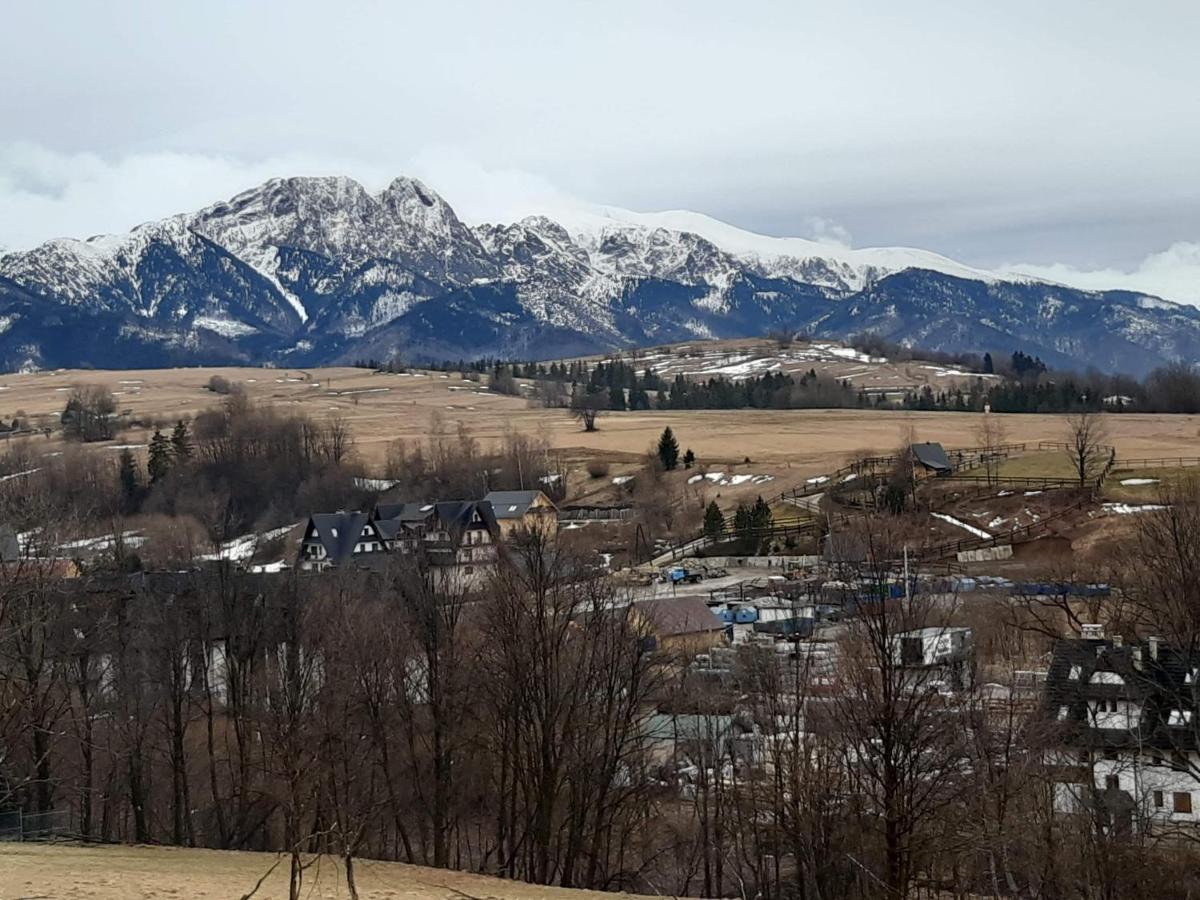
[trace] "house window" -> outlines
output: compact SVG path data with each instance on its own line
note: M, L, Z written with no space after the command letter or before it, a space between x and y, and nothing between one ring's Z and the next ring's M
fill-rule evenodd
M1164 796L1163 791L1159 790L1153 791L1153 801L1155 808L1160 809L1164 807Z
M1173 795L1173 805L1175 814L1191 814L1192 810L1192 798L1190 793L1186 792L1175 792Z
M1120 790L1120 783L1119 776L1114 774L1105 775L1105 787L1109 790Z
M1069 714L1069 707L1065 706L1060 706L1058 712L1057 718L1061 721L1067 719Z
M1081 676L1081 667L1078 665L1073 665L1070 670L1069 677L1070 680L1079 680Z
M1192 719L1192 710L1185 710L1173 709L1169 711L1168 722L1168 726L1179 727L1189 725Z

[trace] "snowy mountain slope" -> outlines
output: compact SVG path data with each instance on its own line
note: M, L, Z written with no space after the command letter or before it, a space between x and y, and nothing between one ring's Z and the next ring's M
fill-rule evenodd
M539 215L510 224L467 226L445 200L419 181L401 177L376 194L348 178L280 178L200 210L140 226L125 235L52 241L34 249L0 255L0 366L165 365L183 362L276 362L308 364L372 357L554 356L647 343L760 334L771 328L806 329L834 337L871 328L896 339L947 349L1027 350L1064 365L1096 364L1138 372L1168 360L1200 360L1200 312L1156 299L1118 292L1097 293L972 269L932 253L900 248L853 249L817 241L756 235L699 214L678 211L648 214L609 209L570 215L559 222Z
M909 268L920 268L960 277L986 281L996 281L1002 276L960 264L936 253L910 248L873 248L851 249L835 242L822 242L801 238L767 236L748 231L699 213L681 210L643 213L601 206L596 212L574 212L564 224L572 235L584 244L593 245L616 233L661 231L701 238L758 273L770 277L787 277L827 287L848 290L859 290L879 277Z

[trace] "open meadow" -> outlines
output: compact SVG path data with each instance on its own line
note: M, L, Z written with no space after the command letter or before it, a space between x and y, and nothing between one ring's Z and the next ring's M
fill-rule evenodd
M0 846L0 900L149 900L153 898L216 898L234 900L251 893L260 878L267 878L253 895L254 900L282 900L288 896L288 865L286 859L271 871L278 858L274 854L144 846L51 845L25 843ZM591 900L622 895L542 886L445 870L358 859L353 867L361 900L475 900ZM305 871L302 895L313 900L330 900L349 897L342 867L332 858L325 856Z
M421 441L436 424L450 432L464 426L481 443L497 442L507 430L542 436L569 461L598 458L634 464L649 450L665 426L672 426L682 447L691 447L703 465L745 469L774 474L780 483L829 471L853 455L886 453L911 439L939 442L949 448L975 445L982 414L842 409L784 410L660 410L603 413L596 432L585 433L565 409L544 409L524 397L498 394L455 373L421 372L386 374L356 367L297 370L248 368L190 368L182 369L113 371L61 371L0 376L0 419L20 415L34 425L54 426L73 385L100 384L112 390L120 412L133 421L169 425L220 403L223 397L205 388L214 374L242 385L250 398L320 418L340 415L352 425L357 450L368 469L380 467L393 440ZM1200 445L1200 416L1125 413L1104 417L1109 439L1123 457L1188 456ZM996 414L1008 443L1065 439L1065 420L1059 415ZM135 426L97 449L146 445L150 429ZM59 439L54 431L49 438L35 437L52 453Z

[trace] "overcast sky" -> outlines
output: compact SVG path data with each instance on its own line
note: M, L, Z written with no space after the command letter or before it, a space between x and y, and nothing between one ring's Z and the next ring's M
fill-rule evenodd
M279 174L349 174L376 188L397 174L417 175L445 196L468 221L508 219L578 201L649 210L689 208L765 234L839 238L855 245L918 245L982 267L1016 266L1087 286L1129 286L1200 304L1200 5L1190 0L1132 3L1097 0L734 2L356 2L43 2L6 5L0 25L0 247L21 248L55 236L126 230L141 221L196 208Z

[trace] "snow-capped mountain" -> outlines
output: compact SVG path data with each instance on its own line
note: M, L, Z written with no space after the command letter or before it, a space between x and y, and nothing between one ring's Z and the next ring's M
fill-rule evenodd
M1025 350L1059 365L1090 365L1139 372L1169 360L1200 360L1200 313L1190 307L1125 292L1089 292L976 270L929 252L897 248L851 249L831 243L756 235L693 212L638 213L606 208L557 221L538 215L510 224L466 225L437 193L413 178L399 178L378 194L347 178L279 178L201 210L138 226L126 235L52 241L31 250L0 255L0 367L61 366L131 367L188 363L277 362L298 365L375 358L550 357L703 337L737 337L785 327L834 338L867 329L934 349Z

